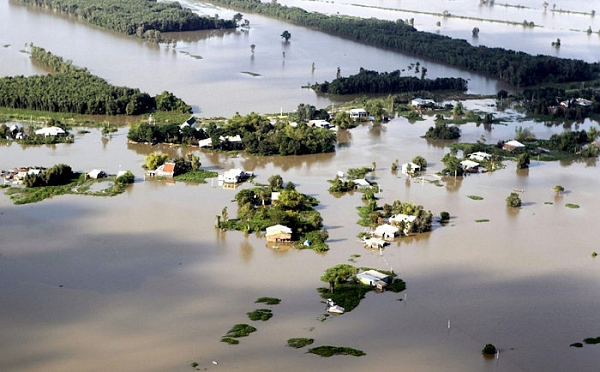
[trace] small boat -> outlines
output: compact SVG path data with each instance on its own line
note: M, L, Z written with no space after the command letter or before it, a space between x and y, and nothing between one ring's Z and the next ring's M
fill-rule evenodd
M328 306L327 311L327 312L335 314L343 314L345 310L344 308L338 305L334 305L332 306Z

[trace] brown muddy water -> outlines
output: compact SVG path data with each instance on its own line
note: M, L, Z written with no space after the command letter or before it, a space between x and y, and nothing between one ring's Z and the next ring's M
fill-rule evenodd
M339 135L342 143L336 153L310 156L263 158L206 153L196 150L126 144L126 130L120 130L111 140L103 141L98 129L76 137L75 144L24 148L16 144L0 146L0 166L69 164L81 172L100 166L112 174L120 169L132 169L137 181L126 193L112 198L61 196L32 205L14 206L6 195L0 196L0 299L1 353L0 366L6 371L187 371L193 361L210 370L239 371L387 369L413 371L596 371L600 348L589 344L578 350L569 344L600 335L597 318L600 271L591 253L599 249L593 227L600 203L597 195L600 179L595 162L539 163L534 160L529 171L517 172L512 161L497 173L445 179L442 186L412 181L390 171L392 160L404 162L419 154L428 159L431 173L440 170L446 143L430 143L420 138L432 121L412 123L401 118L379 126L365 125ZM259 235L215 230L214 219L225 205L235 214L234 191L214 186L144 181L141 168L145 155L156 149L178 156L190 151L200 153L204 168L221 170L239 166L255 172L262 183L274 172L296 183L300 191L316 196L330 237L330 251L321 255L308 250L272 250ZM428 233L399 240L380 253L363 249L356 236L363 229L357 225L360 194L337 196L327 193L327 179L350 167L368 165L376 161L375 179L381 185L380 204L398 199L424 205L436 215L445 210L452 215L451 222ZM318 279L326 268L345 262L357 253L356 265L395 270L408 285L402 294L370 293L353 312L321 320L324 311L316 288L325 284ZM287 338L314 337L315 345L350 346L367 352L367 356L323 358L285 346ZM487 128L463 125L463 140L485 136L490 143L512 134L517 124ZM245 313L264 306L253 303L260 296L281 297L282 303L271 307L275 316L267 322L250 322ZM234 347L219 340L236 323L252 323L258 330ZM508 210L504 199L515 189L522 190L523 208ZM500 348L499 359L483 359L479 350L489 341ZM539 138L565 129L539 124L533 127ZM555 184L563 185L567 192L557 197L552 189ZM468 103L489 108L488 100ZM580 209L565 208L566 203L579 203ZM585 129L598 123L584 122L578 126ZM484 200L470 200L467 195L480 195Z
M382 125L365 125L339 134L338 152L311 156L262 158L210 153L193 148L153 147L127 144L124 128L107 141L96 128L87 134L77 134L75 143L50 146L0 145L0 170L25 165L69 164L79 172L101 167L110 173L129 168L136 176L136 183L124 194L110 198L61 196L32 205L16 206L2 192L0 203L0 371L190 371L192 361L209 370L237 371L388 370L413 371L597 371L600 346L568 347L572 343L600 335L598 322L600 263L590 255L600 249L594 227L598 216L600 176L594 159L586 161L541 163L533 159L530 170L517 172L512 161L498 172L443 180L442 187L410 180L389 170L395 158L404 163L419 154L427 159L432 173L442 170L441 160L449 143L420 139L433 121L411 123L401 118ZM0 1L0 74L5 75L44 73L19 51L30 40L119 85L135 86L154 94L168 89L192 104L201 116L292 110L301 102L324 106L331 103L297 87L307 81L332 79L337 66L349 73L361 66L383 70L402 68L415 58L398 56L255 16L250 33L194 34L181 40L176 51L157 47L5 1ZM212 186L142 180L144 157L154 150L177 156L198 152L205 168L221 171L237 166L255 172L260 183L276 172L322 202L319 207L330 235L330 251L322 255L306 250L268 248L260 235L215 230L214 219L226 205L231 216L235 214L234 191ZM453 217L447 226L435 225L431 233L400 239L381 253L366 250L357 242L359 194L336 196L329 194L326 180L351 167L369 166L375 160L377 167L374 178L381 185L380 204L398 199L421 204L436 215L447 210ZM356 265L395 270L408 286L402 294L371 294L352 312L322 320L324 310L315 287L326 285L318 280L326 268L346 262L357 253ZM484 126L464 125L461 141L474 142L483 136L488 144L512 138L516 126L530 127L540 139L565 130L588 129L599 124L592 121L557 126L521 121L518 114L509 110L495 115L508 118L509 125ZM367 352L367 356L324 358L286 347L287 338L310 337L319 345L350 346ZM269 322L249 322L246 313L262 306L253 302L262 295L282 298ZM259 330L234 347L219 340L235 323L251 323ZM496 93L498 82L471 75L471 89ZM523 208L508 210L504 199L515 189L522 190ZM484 359L479 352L485 343L493 343L501 350L498 359ZM293 36L283 65L279 35L288 28ZM467 108L494 111L493 100L466 102ZM560 183L567 191L558 197L551 189ZM259 71L264 76L254 79L240 71ZM454 75L451 69L441 66L437 75ZM334 47L353 54L331 54ZM257 44L254 61L248 47ZM224 11L206 6L207 14ZM315 77L307 66L316 61ZM579 204L579 209L565 208L566 203ZM480 195L484 200L470 200L467 195ZM197 60L180 51L204 57ZM428 64L430 77L436 68Z

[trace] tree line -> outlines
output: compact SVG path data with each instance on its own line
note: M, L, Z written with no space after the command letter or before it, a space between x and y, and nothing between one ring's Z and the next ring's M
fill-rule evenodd
M168 111L191 112L191 107L166 91L154 98L136 89L125 87L116 87L109 84L104 80L90 73L87 69L73 66L70 61L64 61L61 57L55 56L41 48L32 46L31 51L32 59L51 69L54 74L32 76L28 77L21 76L0 78L0 106L19 109L28 109L55 112L65 112L92 115L136 115L156 110L158 100L161 110Z
M420 31L400 20L394 22L372 18L366 19L344 16L329 16L318 13L310 13L300 8L283 6L274 2L263 3L259 0L210 0L211 2L239 10L262 14L352 40L376 46L413 54L497 78L516 86L528 86L545 83L577 81L585 81L594 79L600 71L600 64L571 59L563 59L541 55L533 56L523 52L480 46L476 47L471 45L466 41L426 32Z
M423 91L433 91L446 90L463 91L467 90L467 81L461 78L450 78L420 79L416 77L402 77L400 70L381 73L361 68L359 73L348 77L341 77L334 79L331 83L327 82L313 85L312 89L318 92L336 94L340 95L347 94L364 94L368 93L372 94Z
M71 15L95 25L129 35L136 35L140 37L153 39L157 41L161 40L160 32L191 31L195 30L229 28L237 27L235 20L224 20L217 17L202 17L194 13L190 9L184 8L177 2L158 2L154 0L16 0L21 3L50 9Z

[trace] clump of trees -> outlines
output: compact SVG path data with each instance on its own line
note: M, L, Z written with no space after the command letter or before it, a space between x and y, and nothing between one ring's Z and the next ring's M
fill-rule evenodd
M64 164L58 164L43 171L38 174L27 174L24 179L23 182L26 187L34 187L57 186L65 185L71 183L76 175L73 172L71 166Z
M330 82L318 83L311 86L312 89L318 92L341 95L348 94L374 94L423 91L438 91L442 90L467 91L467 81L461 78L443 78L429 79L413 77L403 77L400 70L381 73L361 68L359 73L348 77L339 77Z
M521 206L522 204L521 198L520 197L518 193L514 192L513 192L507 197L506 202L507 206L510 207L517 208Z
M516 163L517 169L524 169L529 168L530 162L530 156L529 152L525 151L517 156L517 160Z
M428 129L424 137L434 139L442 139L446 140L451 139L455 139L459 138L461 133L460 129L456 126L449 126L444 123L436 123L436 125Z
M50 0L17 0L20 2L50 9L71 15L95 25L129 35L133 35L153 41L162 41L161 32L191 31L195 30L229 28L235 28L237 22L233 19L229 20L221 19L217 17L201 17L187 8L183 8L178 2L159 2L155 0Z
M135 115L156 110L156 100L147 94L131 88L112 86L102 79L93 75L86 69L73 66L70 61L65 61L60 57L55 56L41 48L32 46L31 51L32 59L52 69L55 73L46 75L22 76L0 78L0 106L10 108L35 110L55 112L65 112L92 115ZM176 110L184 112L191 112L191 107L187 105L181 100L174 98ZM166 92L162 95L170 95Z
M316 251L323 252L329 249L325 242L328 238L327 230L322 230L323 224L321 215L315 208L318 204L318 200L314 197L298 192L293 183L289 182L283 187L283 181L279 175L270 177L268 186L260 186L249 189L244 189L238 192L235 197L238 205L238 214L236 219L232 219L220 221L219 228L232 229L249 232L265 230L269 226L280 224L292 228L292 240L310 241L310 248ZM276 201L271 200L272 191L280 193Z

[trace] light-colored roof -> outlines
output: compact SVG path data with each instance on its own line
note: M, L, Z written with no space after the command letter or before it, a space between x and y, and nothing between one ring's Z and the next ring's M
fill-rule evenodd
M366 113L367 111L363 108L359 108L355 109L351 109L350 112L351 113L355 114Z
M278 224L278 225L271 226L266 228L266 236L275 235L280 233L284 233L291 234L292 232L291 228L288 227L283 225Z
M94 169L89 172L88 171L88 175L92 178L97 178L101 175L106 173L102 170L98 169Z
M377 236L381 236L384 234L389 235L393 235L397 233L398 233L399 229L397 227L387 224L386 224L378 226L373 233Z
M375 270L368 270L363 273L374 277L381 280L387 279L391 276Z
M36 136L37 135L54 136L55 136L59 134L64 134L66 133L62 128L58 127L47 127L45 128L39 129L35 131Z
M236 142L241 143L242 141L242 139L240 135L236 135L234 136L220 136L220 140L223 141Z
M491 158L492 155L485 152L474 152L470 154L469 153L469 158L474 159L484 159Z
M200 148L205 147L211 147L212 145L212 139L210 138L206 138L208 139L199 140L198 145Z
M353 183L358 186L365 187L371 186L371 184L365 179L357 179L353 180Z
M480 164L474 161L470 160L464 160L460 162L461 166L466 169L469 169L478 167Z
M512 140L507 142L503 145L514 147L522 147L526 146L516 140Z
M279 197L281 193L282 192L272 192L271 195L271 201L278 201Z
M389 220L389 221L394 222L402 222L400 221L409 222L413 222L415 221L417 217L415 216L403 214L399 214L392 216Z

